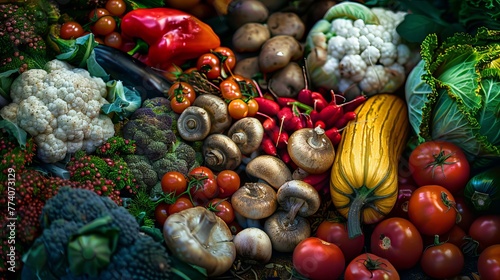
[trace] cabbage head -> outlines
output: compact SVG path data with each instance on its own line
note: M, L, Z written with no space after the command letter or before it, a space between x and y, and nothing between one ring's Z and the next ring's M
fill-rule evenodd
M428 35L421 44L421 60L408 76L405 86L405 94L408 105L410 123L420 143L431 140L443 140L452 142L462 148L473 168L482 168L497 163L500 158L500 31L480 28L474 36L464 33L458 33L442 42L438 42L438 37L435 33Z

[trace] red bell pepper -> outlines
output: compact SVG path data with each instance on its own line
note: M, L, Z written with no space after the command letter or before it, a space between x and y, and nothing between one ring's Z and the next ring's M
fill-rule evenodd
M162 69L168 69L173 64L180 65L190 59L194 59L211 50L220 46L220 39L210 26L197 18L189 14L179 10L168 8L143 8L129 11L122 19L120 25L123 40L126 42L142 40L148 45L148 51L147 55L140 55L138 58L151 67Z

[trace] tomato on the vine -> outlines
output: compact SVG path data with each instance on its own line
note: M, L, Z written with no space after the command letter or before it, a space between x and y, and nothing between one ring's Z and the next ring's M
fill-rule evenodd
M365 236L362 234L354 238L349 238L347 227L346 223L342 221L330 220L323 220L319 225L316 231L315 236L321 239L330 243L336 244L342 251L344 255L346 263L350 261L360 254L363 250L365 242Z
M388 260L371 253L363 253L354 258L347 266L345 270L344 276L344 280L399 280L400 278L399 274L394 266Z
M243 95L240 89L240 87L238 83L233 77L230 77L225 79L219 84L219 88L223 99L230 100L238 99L243 97Z
M78 22L74 21L67 21L69 22L65 22L61 25L60 32L60 37L67 40L70 39L74 39L79 37L83 35L84 34L84 30L83 28Z
M477 251L482 252L486 248L492 245L500 244L500 216L496 215L481 215L476 218L471 225L468 233L471 239L477 242L478 246Z
M236 64L236 57L234 53L230 48L221 46L216 48L212 52L217 53L223 56L220 60L222 64L225 71L229 71L233 70Z
M437 140L422 143L415 148L410 155L409 160L409 168L415 181L419 186L430 185L439 185L448 189L451 193L455 194L462 191L470 178L470 167L465 154L458 146L450 142Z
M465 260L462 251L455 245L448 242L440 243L437 239L435 244L426 248L422 255L420 262L421 267L425 274L433 278L439 279L450 278L454 277L460 274L464 266Z
M240 99L234 99L229 102L228 107L228 112L230 116L234 119L241 119L247 116L249 111L247 103L244 100Z
M114 31L104 37L104 43L105 45L119 49L122 47L123 41L121 34L118 32Z
M107 15L110 15L109 11L107 9L103 8L96 8L89 12L88 18L90 22L95 22L100 18Z
M196 66L199 72L204 73L207 77L208 79L213 80L218 78L221 74L221 66L219 58L214 54L212 53L206 53L199 57L197 61Z
M172 193L174 193L174 195L179 195L187 190L187 181L184 175L184 174L181 173L177 171L171 171L167 172L162 176L161 185L163 192L167 194Z
M221 170L217 175L216 180L217 186L218 184L219 192L218 197L223 198L229 197L230 196L240 188L241 180L241 179L238 173L232 170Z
M424 249L422 238L417 228L409 221L403 218L394 217L392 218L385 219L378 223L371 235L371 240L370 244L371 248L371 253L386 259L395 267L398 269L407 269L412 267L417 264Z
M234 210L231 203L226 199L216 198L214 198L209 201L206 205L207 209L208 209L212 211L224 221L228 225L232 223L235 219L235 215Z
M189 100L191 104L195 101L196 97L195 89L194 89L192 85L186 82L178 81L172 84L167 93L169 98L172 99L178 96L182 96Z
M191 208L195 206L194 205L190 199L189 197L183 195L183 196L177 198L174 203L169 205L168 210L168 215L173 215L171 214L177 213L185 209Z
M186 97L182 96L178 96L176 97L175 97L170 100L170 104L172 109L175 113L180 114L187 108L190 106L191 106L191 102Z
M98 19L97 20L92 26L91 24L91 29L95 34L105 36L109 34L114 31L115 31L117 25L115 20L112 16L108 15L104 15Z
M189 175L194 177L198 179L208 178L209 179L215 179L215 175L211 169L205 166L200 166L193 168L189 173Z
M250 117L255 117L259 109L259 106L256 100L252 98L251 98L247 100L248 112L247 116Z
M442 186L434 185L421 186L415 190L410 198L408 205L408 212L409 220L414 224L421 234L428 235L444 234L450 230L455 224L457 219L457 215L454 198L450 191Z
M115 16L121 16L125 13L126 9L126 3L122 0L108 0L105 5L105 7L110 13L111 14Z
M478 261L478 272L482 280L496 280L500 279L500 244L496 244L498 245L493 245L488 247L483 250L479 256Z
M155 208L154 214L155 218L156 221L158 225L163 226L163 225L168 217L169 215L168 211L170 204L164 203L166 202L160 202Z
M308 237L300 242L293 250L292 259L293 266L298 273L312 280L317 279L337 279L343 273L345 266L345 259L341 249L337 245L325 241L316 237Z
M208 201L216 197L219 191L214 173L208 168L203 166L199 166L191 170L189 174L190 176L188 184L189 191L195 205L204 205Z

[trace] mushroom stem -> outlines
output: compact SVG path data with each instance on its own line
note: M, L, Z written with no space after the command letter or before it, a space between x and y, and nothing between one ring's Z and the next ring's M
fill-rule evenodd
M216 220L215 215L216 214L212 215L205 214L201 216L200 221L193 229L191 232L193 236L197 239L199 243L206 247L209 243L210 237L212 230L212 228L216 225L217 221Z
M305 201L301 199L297 199L296 203L293 204L287 214L285 220L285 225L287 226L293 223L296 217L298 212L303 205L304 205Z
M231 139L237 144L243 144L247 142L248 141L247 138L246 133L242 132L235 132L235 133L231 135Z
M323 136L325 132L320 126L318 126L314 128L313 132L313 136L308 138L307 143L312 147L318 149L324 147Z
M224 163L224 159L225 157L223 153L221 151L217 150L212 150L205 154L205 161L206 161L208 165L213 166L220 165Z
M186 122L186 126L190 129L195 129L197 125L197 121L195 119L191 118L190 120L189 118Z

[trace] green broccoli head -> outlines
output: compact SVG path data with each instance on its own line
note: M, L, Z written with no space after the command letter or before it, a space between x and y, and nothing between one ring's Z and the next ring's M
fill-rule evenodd
M158 181L157 172L153 168L150 163L147 157L142 155L129 155L124 158L128 165L130 171L136 180L136 182L141 188L145 188L146 190L150 190Z

